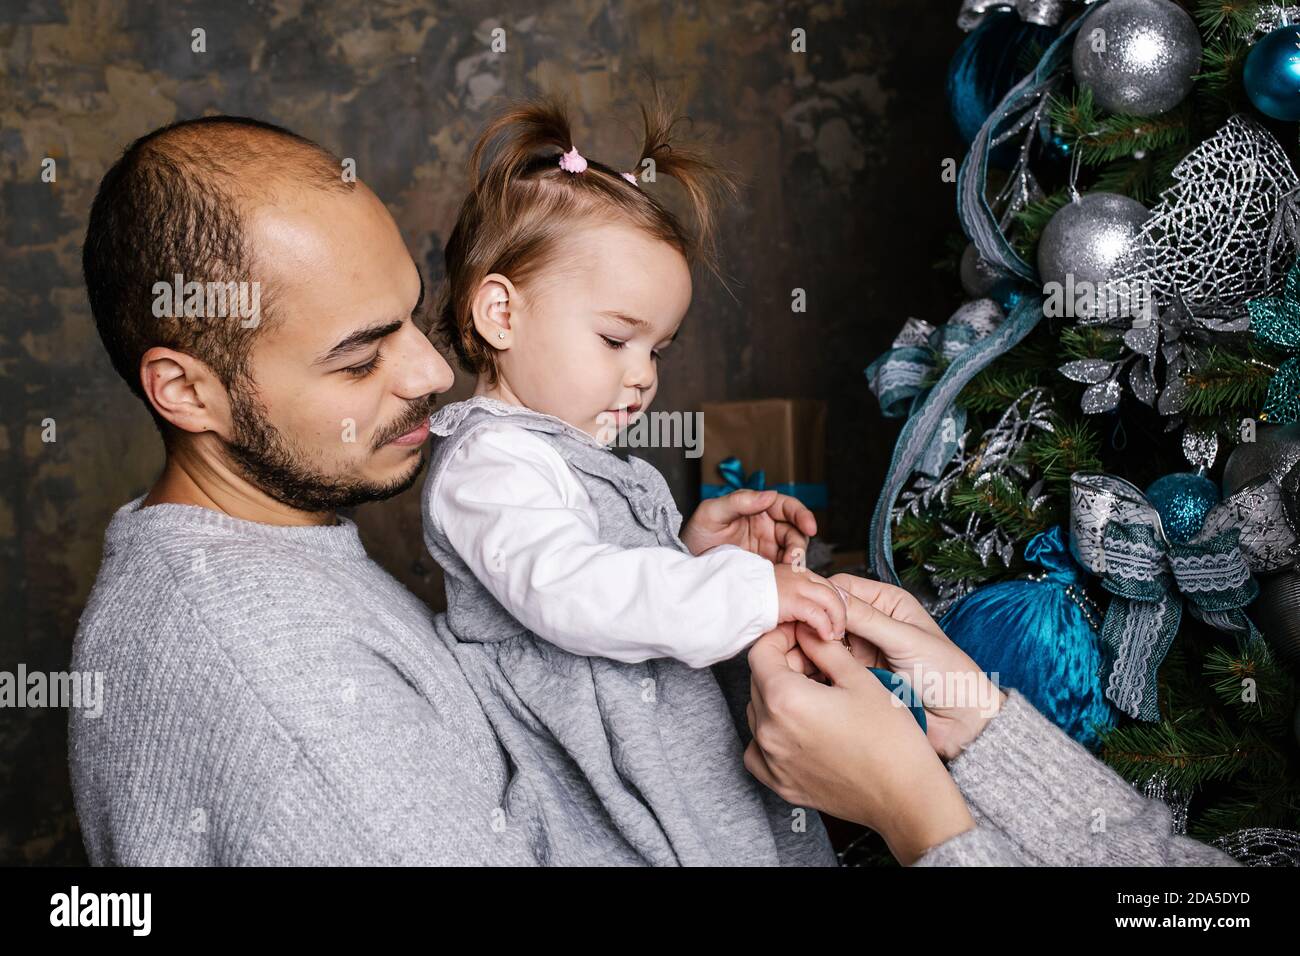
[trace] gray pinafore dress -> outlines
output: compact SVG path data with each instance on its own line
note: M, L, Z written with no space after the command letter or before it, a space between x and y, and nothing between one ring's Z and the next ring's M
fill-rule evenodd
M510 764L510 780L502 799L499 827L522 827L537 862L549 865L837 865L825 830L815 810L790 806L749 774L742 762L749 735L745 714L750 678L744 653L713 668L694 669L669 657L632 664L572 654L533 634L503 608L462 562L432 517L430 502L439 477L462 442L484 424L505 421L543 437L563 456L587 490L598 513L601 541L625 548L664 546L687 552L677 533L682 520L662 475L642 458L620 458L611 448L557 418L480 396L442 408L432 420L433 448L425 486L423 514L425 545L445 572L447 611L434 619L439 636L451 647L479 698Z

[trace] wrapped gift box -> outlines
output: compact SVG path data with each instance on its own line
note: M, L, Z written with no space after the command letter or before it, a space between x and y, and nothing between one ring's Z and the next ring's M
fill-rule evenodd
M761 400L702 404L704 441L701 456L701 499L716 497L741 487L776 490L799 499L814 512L820 533L824 530L828 497L825 479L825 434L827 409L824 401L804 399L769 399Z

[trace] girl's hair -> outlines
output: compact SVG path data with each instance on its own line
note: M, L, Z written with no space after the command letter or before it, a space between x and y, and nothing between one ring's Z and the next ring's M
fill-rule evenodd
M679 250L690 265L702 264L725 285L715 253L718 205L737 194L737 178L698 149L669 140L679 120L655 88L653 105L640 107L645 128L639 157L626 171L638 177L635 185L614 168L589 158L585 172L571 173L559 167L559 157L574 148L567 109L559 99L548 95L517 103L497 115L479 136L469 162L471 187L445 248L445 276L436 305L436 328L440 339L455 352L463 368L496 382L495 351L483 341L474 325L471 303L485 276L499 272L520 287L557 259L565 240L580 223L618 223L633 226ZM646 166L657 176L666 175L678 180L688 196L694 228L688 231L646 188ZM490 144L499 137L502 141L484 166Z

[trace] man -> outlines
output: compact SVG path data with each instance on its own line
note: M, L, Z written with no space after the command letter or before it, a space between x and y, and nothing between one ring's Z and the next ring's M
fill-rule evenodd
M77 809L90 859L97 864L527 864L605 860L624 852L625 840L605 822L564 807L547 808L545 841L509 814L510 767L450 648L437 636L429 609L366 557L353 523L336 510L389 497L412 485L423 465L427 418L453 374L422 331L426 295L422 278L384 205L362 183L346 181L338 158L284 129L242 118L214 117L164 127L133 143L105 176L92 208L84 253L85 278L96 325L115 367L152 413L168 450L165 469L149 493L119 509L106 532L104 560L74 643L74 670L104 672L106 704L99 718L71 712L70 759ZM695 538L767 550L797 522L811 534L811 515L788 499L749 492L717 500L691 518Z

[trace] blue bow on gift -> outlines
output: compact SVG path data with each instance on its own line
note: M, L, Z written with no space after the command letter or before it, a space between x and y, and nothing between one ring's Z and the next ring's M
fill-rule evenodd
M745 488L762 491L765 487L765 472L761 468L746 477L741 459L732 455L718 464L718 471L723 479L728 491Z
M1194 616L1217 629L1237 635L1240 644L1258 639L1260 634L1243 610L1258 595L1259 585L1252 575L1284 568L1295 561L1297 536L1287 519L1282 489L1271 479L1256 479L1210 511L1200 532L1183 544L1166 536L1158 512L1133 484L1110 475L1077 473L1071 479L1071 547L1080 565L1101 578L1103 587L1113 595L1102 626L1104 694L1127 715L1146 721L1158 721L1157 673L1180 624L1184 603Z
M720 497L736 490L749 489L760 491L771 490L797 498L810 510L822 510L827 507L828 493L826 483L804 483L790 482L778 483L768 488L765 481L765 471L760 469L746 476L742 461L737 457L731 456L718 463L718 471L723 480L723 484L701 483L701 499Z
M1005 318L1002 309L992 299L981 299L963 304L943 326L936 328L924 320L908 318L889 351L875 359L865 370L871 391L876 395L885 417L898 418L910 415L926 398L941 359L946 365L976 343L992 334ZM939 475L956 450L957 439L965 429L966 410L954 404L948 408L930 443L915 469L933 477Z

